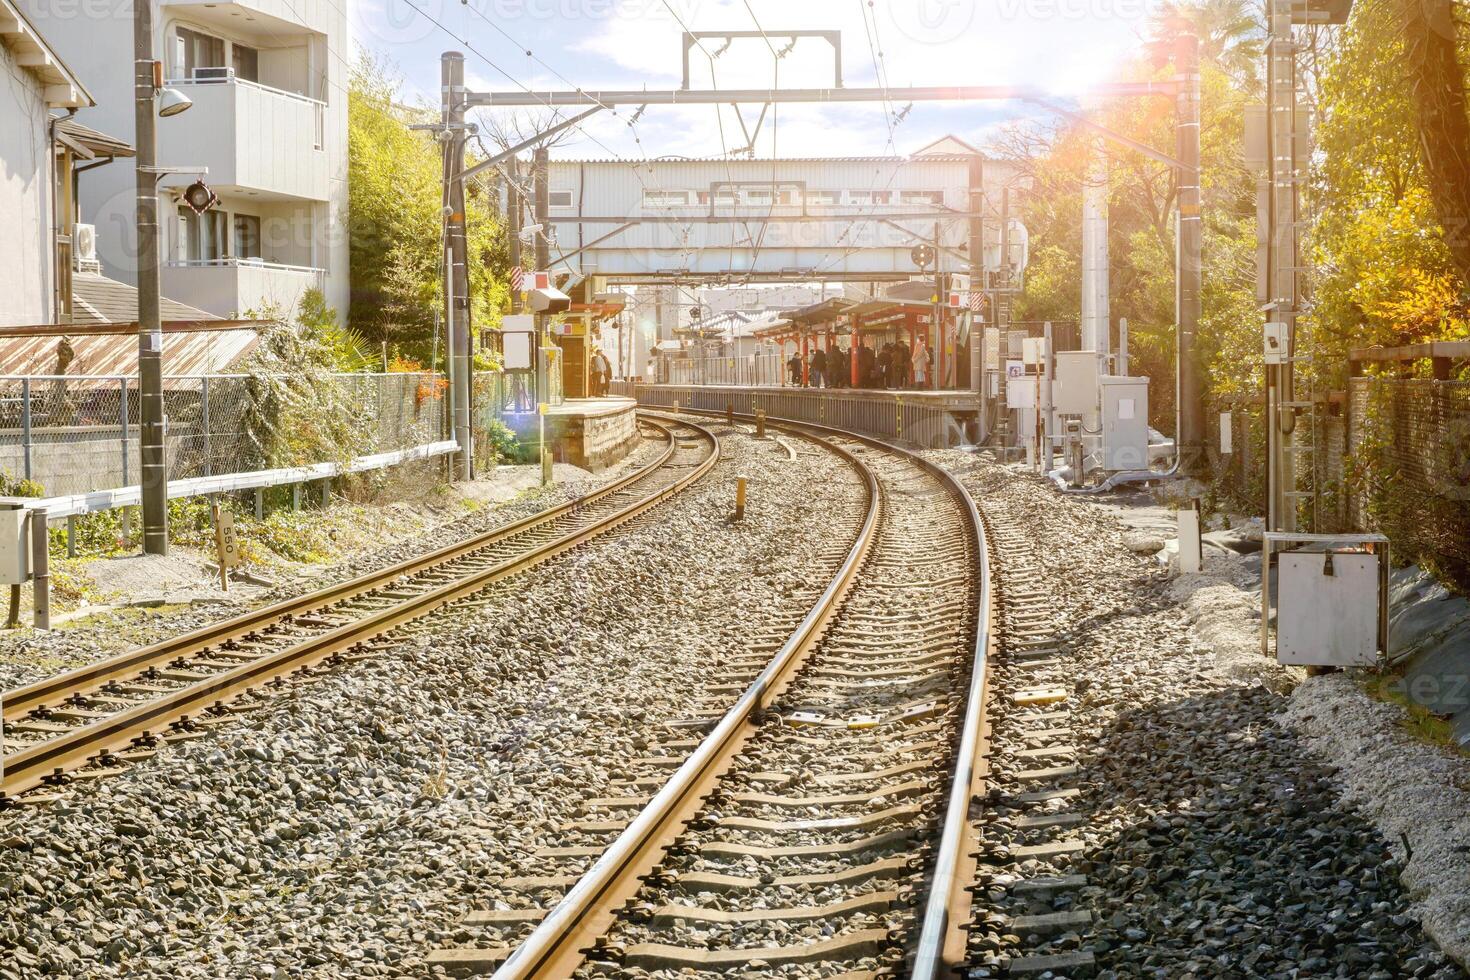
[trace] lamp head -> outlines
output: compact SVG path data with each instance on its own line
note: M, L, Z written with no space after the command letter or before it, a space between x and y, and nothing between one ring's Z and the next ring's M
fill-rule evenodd
M176 115L186 110L192 106L192 100L175 88L167 87L160 90L157 95L157 112L160 117L168 117Z

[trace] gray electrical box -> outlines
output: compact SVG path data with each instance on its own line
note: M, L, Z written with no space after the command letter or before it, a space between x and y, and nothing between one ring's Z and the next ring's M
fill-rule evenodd
M1099 360L1094 351L1056 351L1055 356L1055 372L1053 386L1053 407L1056 414L1096 417L1098 394Z
M29 512L23 504L13 502L14 498L0 498L0 585L20 585L30 580Z
M1143 470L1149 469L1148 422L1148 377L1103 376L1098 378L1101 395L1101 445L1102 467L1106 471Z

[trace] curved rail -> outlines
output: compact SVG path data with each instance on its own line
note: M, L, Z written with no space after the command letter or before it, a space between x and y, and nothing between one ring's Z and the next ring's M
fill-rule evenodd
M881 492L873 471L840 446L823 443L857 465L866 478L872 503L862 530L839 573L806 618L737 701L648 804L496 971L495 980L570 977L593 938L606 932L612 920L611 908L637 891L638 874L655 865L678 825L689 817L706 790L728 765L765 705L792 676L801 651L810 652L821 623L831 618L871 546L881 509ZM960 502L974 533L972 548L980 571L974 648L965 714L959 737L939 847L922 918L922 931L913 952L916 975L933 978L944 960L964 953L963 908L967 907L969 875L964 873L967 814L979 757L991 615L989 563L983 523L970 495L952 474L915 453L861 434L806 422L768 417L765 423L795 432L836 436L898 454L936 477ZM730 414L690 410L691 414L712 415ZM734 417L747 420L753 417L735 412Z
M263 684L362 647L370 639L537 564L626 522L701 479L719 461L719 439L709 430L684 420L676 424L694 429L709 442L711 449L701 462L674 481L586 525L574 528L529 550L338 627L44 741L4 756L0 800L32 789L61 777L66 771L99 762L105 765L126 749L149 748L163 728L187 726L192 715ZM544 523L613 491L608 488L507 527L522 529ZM423 555L354 581L389 581L425 567ZM677 442L672 430L661 425L670 443L657 463L633 475L638 478L667 463ZM431 553L435 555L462 554L475 549L462 543ZM70 674L83 676L93 688L106 684L85 668ZM473 539L480 547L506 536L498 531ZM280 618L276 612L291 601L260 610L263 619ZM203 634L218 635L207 629L189 635L196 646L210 646L198 639ZM124 655L113 662L135 661L134 655ZM627 487L626 478L611 486ZM248 617L236 617L233 623L243 623Z
M0 696L0 709L6 722L23 717L37 707L73 696L93 692L106 684L142 670L278 624L384 587L394 580L461 557L586 506L628 487L665 465L674 453L676 441L670 428L654 422L666 438L662 453L647 465L595 491L464 540L360 576L200 627L196 630L3 692ZM650 419L668 416L639 413Z
M675 828L691 815L707 788L723 771L742 742L751 734L751 724L781 690L838 606L872 544L881 511L881 491L872 470L840 446L826 446L853 465L864 478L870 500L865 520L841 567L806 616L738 699L647 805L495 973L496 980L519 978L566 978L584 958L582 948L611 925L611 910L640 887L639 875L655 863Z

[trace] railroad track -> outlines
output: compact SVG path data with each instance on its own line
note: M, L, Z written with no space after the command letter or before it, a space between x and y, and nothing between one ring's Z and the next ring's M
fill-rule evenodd
M372 655L373 638L588 540L634 518L703 477L720 458L719 441L710 430L693 422L640 412L640 423L665 444L650 464L590 494L491 531L332 586L252 611L156 644L113 657L2 694L4 764L0 774L0 805L45 799L44 786L107 775L119 767L151 757L162 743L200 737L210 725L230 718L232 700L319 665L334 666Z
M861 469L870 488L870 512L839 572L774 653L758 652L742 664L749 682L728 712L670 727L685 732L645 759L630 760L627 796L587 800L580 819L563 827L537 855L541 872L510 882L520 900L469 913L463 925L475 933L474 945L436 950L428 962L457 972L491 972L498 978L780 976L863 978L904 974L929 979L965 959L974 859L969 818L982 745L990 610L986 539L973 502L953 477L917 456L847 433L782 423L780 428L824 442Z

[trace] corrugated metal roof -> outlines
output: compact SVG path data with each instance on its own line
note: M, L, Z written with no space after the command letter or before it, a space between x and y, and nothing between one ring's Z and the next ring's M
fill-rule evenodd
M64 370L67 375L137 375L138 346L136 335L49 337L0 338L0 375L50 375L58 372L58 356L64 343L69 345L74 355ZM228 372L258 344L258 331L247 329L165 335L162 366L166 374L181 375ZM137 319L137 289L94 273L74 273L74 320L79 326L133 321ZM161 303L163 320L210 320L218 317L166 298Z
M0 339L0 375L48 375L58 373L58 356L64 344L69 344L75 355L63 372L71 376L94 375L137 376L138 341L135 335L56 337L32 337ZM258 335L254 329L216 332L167 334L164 339L163 370L169 376L227 373L257 345Z

